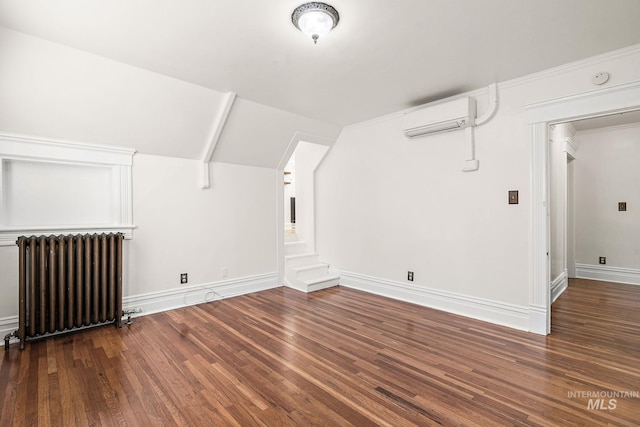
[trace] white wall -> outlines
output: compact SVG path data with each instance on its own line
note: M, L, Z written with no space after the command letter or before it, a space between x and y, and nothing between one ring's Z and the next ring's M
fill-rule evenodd
M567 169L567 260L568 278L576 278L576 265L575 246L576 242L575 235L576 234L575 227L575 169L576 161L575 160L568 162Z
M305 241L309 250L314 252L315 246L315 172L318 165L328 150L328 146L301 141L297 146L295 151L296 165L296 232L300 241Z
M290 229L292 225L291 220L291 197L296 197L296 179L295 156L295 151L284 168L284 172L290 172L283 176L283 180L290 183L285 185L284 186L284 217L285 229L289 228Z
M133 220L136 226L133 240L125 242L125 305L139 306L148 311L176 305L182 298L183 288L191 303L208 295L194 289L201 285L212 286L225 296L277 285L277 232L283 232L276 219L278 194L275 171L292 141L302 134L333 143L341 127L287 112L238 97L234 104L213 156L211 189L201 191L197 174L203 153L210 142L214 123L224 100L223 93L18 32L0 28L0 133L137 149L133 171ZM11 329L17 311L16 247L0 247L0 331ZM179 285L179 273L189 273L189 287Z
M12 317L17 316L18 312L18 251L17 246L13 247L7 246L0 246L0 295L2 296L0 299L0 330L3 330L2 325L2 319L6 317ZM11 319L10 322L13 323L15 319Z
M613 76L610 86L638 80L640 66L640 51L635 50L567 66L499 85L500 106L495 116L484 125L476 128L476 157L481 162L478 172L463 173L460 169L464 154L464 135L460 132L436 135L408 141L401 133L401 112L346 128L324 162L318 176L318 250L331 265L365 289L375 289L382 293L447 309L461 313L527 329L530 273L531 181L531 151L529 130L525 116L525 105L597 89L589 82L594 72L606 70ZM520 205L507 205L508 190L519 190ZM415 271L415 282L407 282L407 270ZM487 102L480 97L479 108L481 114ZM485 90L470 95L485 94Z
M140 152L187 158L199 158L207 138L218 107L223 98L221 93L165 76L20 33L0 28L0 103L0 131L56 139L129 147L133 147Z
M335 140L341 131L341 127L305 117L239 98L234 104L227 121L214 155L214 161L242 164L263 167L277 168L296 132L327 138L330 142Z
M567 231L568 177L568 162L570 158L567 154L567 144L573 144L575 129L569 124L560 124L552 126L551 133L549 155L550 199L550 240L551 282L565 280L568 268L567 259Z
M598 265L599 256L606 256L607 268L616 267L640 270L640 169L637 164L640 159L640 125L580 132L575 136L579 149L579 156L575 163L575 191L576 263L588 265ZM618 202L627 202L627 212L618 212Z
M565 208L566 170L566 155L564 151L564 140L558 135L558 130L556 125L556 129L552 130L551 135L549 151L550 198L550 258L551 280L552 282L562 274L565 268L564 219L566 215Z
M220 282L233 282L261 275L274 275L273 284L277 270L276 255L275 182L275 169L270 169L221 163L211 163L212 188L203 190L198 187L198 161L158 156L135 154L134 158L133 175L134 233L132 240L125 241L124 248L125 265L123 291L125 299L148 294L173 292L181 302L188 292L180 293L180 273L188 273L190 293L199 285L211 287L225 297L224 288L215 287ZM0 330L2 330L2 319L17 316L17 246L0 247ZM222 277L222 267L227 269L227 277Z
M552 126L550 130L549 153L549 187L550 251L550 282L552 301L555 301L568 285L568 241L569 237L568 228L568 196L569 190L568 163L575 155L574 149L575 145L574 140L575 130L571 124L563 123Z
M179 287L179 273L189 272L189 284L207 283L222 280L222 267L228 268L228 279L276 272L275 170L271 169L216 163L211 164L212 187L204 191L198 187L197 162L193 161L155 156L135 155L133 174L134 189L134 237L128 245L130 259L127 296Z
M28 35L0 28L0 131L14 134L136 148L141 153L200 160L210 141L214 124L224 102L225 94L220 92ZM215 150L213 160L219 162L276 168L295 132L302 132L334 140L341 131L341 127L262 104L237 96Z

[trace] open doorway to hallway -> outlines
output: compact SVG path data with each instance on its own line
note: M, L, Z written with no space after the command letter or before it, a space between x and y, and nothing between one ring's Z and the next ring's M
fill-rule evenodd
M571 283L569 279L588 279L606 282L640 285L640 193L637 189L640 178L640 168L636 167L640 159L640 110L551 125L550 133L549 162L550 192L550 243L551 303L555 302Z
M339 276L329 273L329 263L321 261L320 256L316 250L316 238L315 215L316 208L315 185L315 173L330 147L325 145L300 141L289 159L283 171L284 196L282 201L283 205L284 225L284 284L295 289L305 292L310 292L337 285Z

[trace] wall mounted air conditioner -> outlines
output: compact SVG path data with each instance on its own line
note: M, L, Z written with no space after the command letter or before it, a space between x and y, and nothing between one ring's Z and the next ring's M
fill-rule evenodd
M476 111L476 98L467 97L443 103L406 113L403 118L403 125L402 129L405 136L411 138L444 132L454 131L475 125Z

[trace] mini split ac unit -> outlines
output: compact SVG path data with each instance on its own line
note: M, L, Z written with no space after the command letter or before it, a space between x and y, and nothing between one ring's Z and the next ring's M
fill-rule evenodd
M475 125L476 111L476 98L467 97L443 103L406 113L403 118L403 132L406 137L413 138L433 134L452 131L466 128Z

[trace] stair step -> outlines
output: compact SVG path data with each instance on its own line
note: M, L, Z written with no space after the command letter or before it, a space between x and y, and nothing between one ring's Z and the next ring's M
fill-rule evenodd
M308 252L306 246L306 242L302 241L298 241L294 242L285 242L285 254L288 255L293 255L300 254Z
M306 292L311 292L339 285L339 280L340 276L333 274L328 274L328 275L308 280L302 281L308 291Z
M288 269L294 267L298 267L303 265L307 265L314 264L318 263L318 254L314 253L304 253L300 254L294 255L289 255L285 256L285 267Z
M293 260L309 256L316 256L319 254L311 252L307 252L305 253L304 253L288 255L284 256L285 260Z
M302 281L314 279L313 278L327 276L328 272L329 265L325 263L315 263L317 264L305 265L291 268L291 272L292 272L296 280L300 280Z
M292 268L292 270L298 272L302 272L310 270L314 270L314 269L327 267L327 269L329 265L325 263L315 263L313 264L308 264Z

